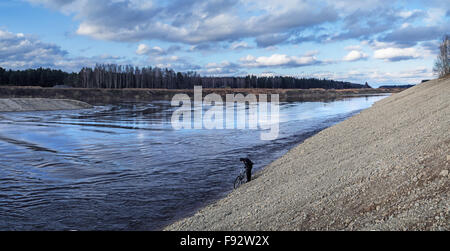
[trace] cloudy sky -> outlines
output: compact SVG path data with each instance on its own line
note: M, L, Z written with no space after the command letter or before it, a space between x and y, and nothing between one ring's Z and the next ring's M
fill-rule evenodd
M438 43L444 34L450 34L450 0L407 1L347 0L312 1L304 0L210 0L206 1L192 0L153 1L148 0L1 0L0 5L0 66L4 68L19 69L41 67L48 67L77 72L82 66L92 66L98 63L111 63L155 66L172 68L178 71L196 71L203 75L236 76L249 74L262 75L286 75L302 77L317 77L363 83L367 81L374 86L382 84L411 84L433 77L432 68L437 51Z

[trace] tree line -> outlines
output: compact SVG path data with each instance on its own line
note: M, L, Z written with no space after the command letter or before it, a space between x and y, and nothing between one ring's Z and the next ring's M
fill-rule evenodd
M141 68L130 65L103 64L99 64L92 68L88 67L83 68L79 73L68 73L60 70L44 69L43 68L20 71L6 70L0 67L0 85L52 87L56 85L63 85L81 88L108 88L112 89L131 88L176 89L191 89L196 85L200 85L205 88L260 88L303 89L317 88L332 89L371 88L368 84L364 85L347 82L313 78L300 78L285 76L264 77L251 75L244 77L203 77L195 72L176 72L171 69L163 69L156 67L145 67Z
M130 65L103 64L99 64L92 68L84 67L79 74L79 80L76 87L89 88L112 88L116 89L125 88L149 88L172 89L189 89L201 82L201 77L195 72L190 71L185 73L177 72L171 69L163 69L156 67L145 67L141 68Z
M63 85L63 84L72 86L74 84L78 82L78 73L69 73L58 70L40 68L36 69L18 70L7 70L0 67L0 85L21 86L31 86L52 87L56 85Z
M186 73L176 72L170 69L161 69L157 67L148 67L140 68L129 65L123 66L112 64L106 65L98 65L93 68L83 68L79 74L79 87L88 88L152 88L175 89L191 89L196 85L200 85L205 88L294 88L307 89L312 88L337 89L362 88L365 86L346 82L322 79L285 77L280 76L274 77L259 77L255 76L237 77L202 77L195 72L188 72Z

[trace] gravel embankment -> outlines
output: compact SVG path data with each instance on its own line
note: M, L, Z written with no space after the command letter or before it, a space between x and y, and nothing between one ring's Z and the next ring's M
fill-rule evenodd
M85 109L93 107L86 103L80 101L65 99L56 99L34 98L12 98L10 99L0 99L0 112L12 112L35 111L58 110L64 110Z
M450 78L445 80L433 80L396 94L377 103L372 107L345 121L327 129L308 139L268 166L257 175L256 179L234 191L225 198L202 209L192 216L168 226L165 230L450 230L450 188L449 184L450 156Z

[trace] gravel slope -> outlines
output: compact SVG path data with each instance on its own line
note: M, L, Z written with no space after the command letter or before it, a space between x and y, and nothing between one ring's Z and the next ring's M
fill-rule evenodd
M0 99L0 112L11 112L34 111L57 110L65 110L82 109L91 108L92 106L86 103L80 101L65 99L56 99L34 98L12 98L10 99Z
M450 230L450 188L449 184L450 154L450 79L429 81L378 102L374 106L343 122L327 129L308 139L268 166L251 182L230 193L227 197L198 211L195 215L168 226L165 230Z

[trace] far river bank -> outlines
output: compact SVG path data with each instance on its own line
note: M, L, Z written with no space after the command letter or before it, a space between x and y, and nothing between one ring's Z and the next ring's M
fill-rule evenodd
M124 102L145 102L159 100L170 100L175 94L184 93L193 96L193 89L96 89L74 88L50 88L4 86L0 88L0 98L38 98L61 99L69 99L82 101L93 105L112 104ZM364 95L375 95L400 92L406 89L391 88L343 89L338 90L332 89L327 90L322 89L242 89L220 88L222 89L203 89L203 96L212 93L220 94L223 98L227 94L241 93L245 95L250 94L279 94L279 100L283 102L331 101L345 98Z

